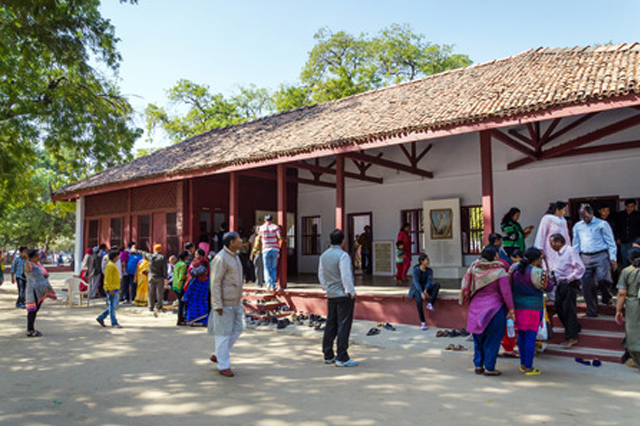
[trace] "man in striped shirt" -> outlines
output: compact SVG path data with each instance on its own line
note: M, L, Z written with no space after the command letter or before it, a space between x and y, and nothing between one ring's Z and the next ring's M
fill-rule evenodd
M280 229L280 227L272 222L272 215L266 215L264 224L259 228L258 233L262 247L262 254L264 269L264 276L266 287L275 291L277 279L277 271L278 257L280 250L279 244L282 239Z

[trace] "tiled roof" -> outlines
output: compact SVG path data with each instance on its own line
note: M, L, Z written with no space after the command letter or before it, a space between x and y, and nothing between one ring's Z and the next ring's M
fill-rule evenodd
M251 122L210 131L69 185L57 191L56 195L70 194L119 183L248 163L350 144L362 144L382 138L474 123L556 107L640 93L640 44L634 43L615 46L572 48L542 48L529 50L512 57L445 72L417 80L270 116Z

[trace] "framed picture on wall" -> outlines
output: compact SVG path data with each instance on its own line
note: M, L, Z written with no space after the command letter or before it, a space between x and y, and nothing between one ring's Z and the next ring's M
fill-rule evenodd
M452 209L432 209L429 211L430 227L431 240L445 240L453 238L452 223Z

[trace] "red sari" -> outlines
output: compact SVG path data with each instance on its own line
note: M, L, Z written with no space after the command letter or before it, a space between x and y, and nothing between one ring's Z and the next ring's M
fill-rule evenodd
M402 264L398 265L398 270L396 275L396 279L400 281L405 281L407 278L407 273L410 267L411 261L411 238L409 234L403 229L398 232L397 241L401 241L404 246L404 254L405 256Z

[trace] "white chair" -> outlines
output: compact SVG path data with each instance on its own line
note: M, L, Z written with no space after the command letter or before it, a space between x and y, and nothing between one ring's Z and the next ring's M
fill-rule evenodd
M68 293L66 304L67 307L71 307L73 304L73 298L77 293L79 300L79 305L77 306L82 306L83 302L83 298L86 298L87 304L87 308L90 304L90 295L89 284L83 280L76 277L66 279L65 283ZM85 291L80 291L80 284L84 284L86 287Z

